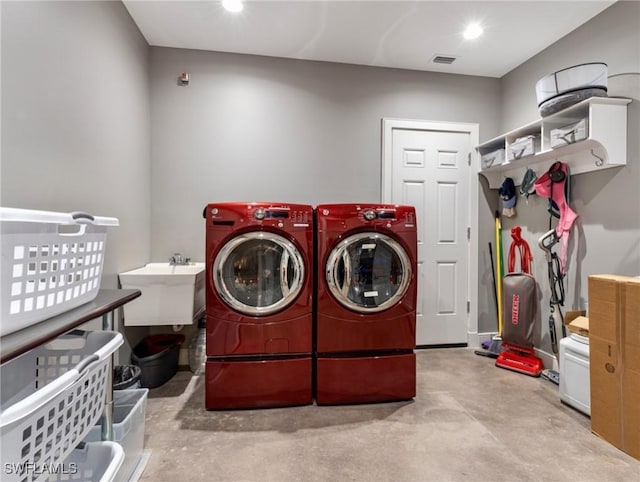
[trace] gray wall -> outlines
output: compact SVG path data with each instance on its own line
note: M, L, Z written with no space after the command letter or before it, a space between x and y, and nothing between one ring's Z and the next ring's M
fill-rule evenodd
M554 70L586 61L607 61L610 74L640 71L640 3L621 1L500 80L494 79L174 49L149 48L120 2L2 2L2 152L0 204L7 206L66 211L80 209L119 218L122 225L109 233L104 287L116 287L116 273L152 261L164 261L174 250L202 260L205 245L201 210L207 202L230 200L266 200L315 203L334 201L374 201L380 199L381 118L386 117L480 123L481 141L537 118L534 81ZM586 275L595 272L640 273L640 204L639 87L637 75L610 78L610 94L636 98L629 108L629 165L623 168L575 176L573 205L581 216L570 262L568 306L578 306L586 294ZM497 195L480 176L480 255L479 332L496 329L487 241L492 241L493 213L497 206ZM519 216L504 227L521 224L531 245L548 225L542 200L518 204ZM535 274L544 291L546 276L541 256L534 246ZM187 70L193 82L187 87L177 86L177 76ZM545 313L547 298L540 305Z
M501 80L501 131L508 131L539 118L534 84L541 78L553 72L570 66L588 62L607 62L609 76L625 73L640 73L640 1L619 1L593 19L504 76ZM611 78L609 95L625 96L624 92L615 91L619 81Z
M109 230L102 287L117 288L117 272L139 266L149 260L150 246L149 47L122 4L117 2L13 2L1 1L2 109L1 206L68 212L78 210L119 218L120 226Z
M565 309L582 308L587 301L588 274L611 273L640 276L640 162L640 44L640 2L621 1L617 3L587 23L514 70L501 79L502 105L502 131L509 131L538 118L535 91L535 82L548 74L562 68L586 62L602 61L608 64L609 76L609 95L633 98L628 110L628 166L572 176L572 207L580 216L573 230L569 258ZM528 204L519 199L516 218L503 220L504 244L506 249L510 245L509 229L516 224L523 227L523 234L531 246L535 260L534 274L541 288L537 346L550 353L546 321L549 314L549 291L546 266L542 252L537 246L537 238L548 230L547 200L533 196ZM491 196L497 196L496 191L485 192L487 202L494 202Z
M152 156L152 261L164 261L176 250L200 261L204 255L204 229L202 210L208 202L266 200L315 204L323 202L379 201L381 188L381 121L383 117L480 123L481 136L497 135L499 106L499 79L366 67L349 65L154 47L151 54ZM190 72L191 83L188 87L177 86L177 78L182 71Z

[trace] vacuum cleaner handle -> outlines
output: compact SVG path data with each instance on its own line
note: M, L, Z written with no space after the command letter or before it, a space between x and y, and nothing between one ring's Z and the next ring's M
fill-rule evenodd
M559 239L554 228L540 237L538 241L538 246L544 251L546 260L550 262L552 258L552 253L551 249L559 240Z
M559 354L557 339L554 314L551 314L548 321L549 325L549 331L552 351L557 358Z
M552 350L559 362L559 340L567 335L566 334L563 316L560 310L556 306L556 309L552 311L549 317L549 328L550 338Z

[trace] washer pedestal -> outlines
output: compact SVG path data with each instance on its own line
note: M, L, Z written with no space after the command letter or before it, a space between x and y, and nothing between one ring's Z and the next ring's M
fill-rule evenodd
M317 361L317 381L316 404L321 405L351 404L410 400L416 396L416 357L414 352L392 355L386 354L375 354L359 356L318 356Z

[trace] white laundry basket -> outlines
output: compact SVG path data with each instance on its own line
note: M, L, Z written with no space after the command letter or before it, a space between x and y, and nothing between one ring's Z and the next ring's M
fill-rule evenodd
M51 474L43 473L43 468L62 462L98 421L103 414L111 356L123 342L123 336L119 333L108 331L85 332L75 331L46 344L38 347L0 366L0 377L2 384L0 395L0 455L1 469L0 480L26 482L43 480Z
M117 218L97 217L82 212L62 213L1 207L0 211L1 235L1 290L0 337L69 310L94 299L99 290L105 249L107 227L120 225Z

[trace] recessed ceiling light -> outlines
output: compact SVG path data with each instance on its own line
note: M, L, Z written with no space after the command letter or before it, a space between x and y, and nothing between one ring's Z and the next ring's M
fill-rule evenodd
M243 10L243 5L242 0L222 0L222 6L228 11L235 13L239 12Z
M468 40L472 40L477 38L482 35L483 31L483 28L477 23L472 23L467 26L467 27L463 33L464 38Z

